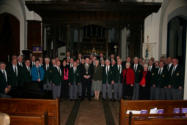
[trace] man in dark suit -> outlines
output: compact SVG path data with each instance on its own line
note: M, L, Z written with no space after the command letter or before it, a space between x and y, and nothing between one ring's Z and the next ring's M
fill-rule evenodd
M171 88L172 90L172 91L171 95L173 100L181 100L183 99L183 95L184 81L184 73L183 68L179 65L178 60L179 59L174 58L172 59L173 65L173 67L169 75L170 75L168 84L168 88Z
M159 70L155 68L154 63L152 59L150 59L148 63L148 70L150 73L150 98L151 100L155 100L156 99L155 94L156 96L156 81L157 83L156 79L157 80L156 76L158 75L156 75L158 71Z
M32 83L31 70L30 64L30 60L28 59L26 59L25 62L25 64L22 70L22 77L24 85L27 84L28 84Z
M12 97L20 97L21 95L21 91L19 89L23 87L22 71L22 68L21 67L17 65L17 59L13 59L12 62L12 64L8 67L7 68L8 76L9 84L11 85L11 89L10 94Z
M111 86L112 82L112 79L116 76L112 76L114 75L112 69L110 65L110 61L107 59L106 58L105 64L105 68L103 68L103 73L102 88L102 92L103 100L106 100L107 97L105 96L108 95L108 99L110 99L111 101L112 97L112 84ZM113 82L114 84L114 81Z
M171 57L168 57L166 62L168 63L165 65L165 69L167 69L167 74L169 74L170 74L173 68L172 59ZM167 87L166 92L166 98L167 100L171 100L172 98L172 94L171 96L172 90L172 89ZM168 85L169 83L168 84L170 77L168 77L167 82ZM167 75L169 76L171 75Z
M138 57L135 57L134 60L134 64L132 66L133 69L135 74L135 81L133 95L132 99L135 100L139 99L139 84L142 78L142 74L143 68L139 63L139 61Z
M80 72L78 68L77 67L77 62L74 62L73 65L72 69L71 67L69 73L69 78L70 92L70 100L76 100L77 98L77 86L79 82L80 84Z
M53 99L60 98L61 94L61 90L62 76L62 72L60 66L61 65L60 61L57 61L56 63L56 67L53 67L52 72L52 79L51 77L52 83L52 87Z
M114 92L114 99L117 100L121 100L122 96L122 86L123 74L123 70L122 63L121 59L118 59L117 61L116 70L115 77Z
M50 59L51 58L47 57L44 59L44 63L43 68L45 73L44 76L43 87L46 92L47 92L52 90L51 86L52 87L51 81L52 71L52 67L50 63Z
M24 65L23 60L23 56L21 55L19 56L18 57L18 66L22 67L22 69Z
M10 97L8 94L11 89L11 87L12 86L8 85L8 80L6 68L6 64L4 62L0 62L0 98L5 98L3 97L7 98L5 97Z
M90 60L87 56L85 59L85 63L81 70L82 84L82 99L80 100L84 100L85 96L85 93L87 89L87 92L88 100L91 101L91 83L93 71L93 68L91 64L90 65Z
M155 92L156 96L155 94L156 100L165 100L166 98L166 93L167 89L166 91L167 87L167 70L168 69L164 68L164 62L162 61L159 62L159 68L157 73L156 71L156 94Z

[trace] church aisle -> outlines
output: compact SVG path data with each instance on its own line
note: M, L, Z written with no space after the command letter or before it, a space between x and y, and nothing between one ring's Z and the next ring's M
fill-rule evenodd
M74 102L66 100L67 101L64 101L60 102L60 125L65 125L67 120L68 120L68 118L71 112L74 105Z
M106 125L106 123L104 111L103 106L101 101L91 101L91 102L86 100L80 103L80 107L78 113L75 123L75 125Z

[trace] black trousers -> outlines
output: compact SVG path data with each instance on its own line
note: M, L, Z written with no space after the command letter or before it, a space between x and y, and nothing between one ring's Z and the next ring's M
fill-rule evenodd
M82 84L82 99L86 98L85 97L86 91L87 89L87 95L88 99L91 99L91 79L83 79Z
M149 100L150 96L149 98L150 93L149 89L151 88L145 86L145 87L140 86L139 94L139 98L142 100Z
M133 93L133 91L134 87L130 85L127 85L125 82L123 85L123 98L126 99L132 99Z
M68 80L64 80L62 81L61 92L61 98L68 99L69 95L69 89Z

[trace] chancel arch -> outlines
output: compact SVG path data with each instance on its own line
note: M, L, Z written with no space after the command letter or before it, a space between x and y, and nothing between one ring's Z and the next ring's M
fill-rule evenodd
M12 15L7 13L2 13L4 14L0 14L0 45L1 43L0 49L0 53L3 53L1 54L0 54L0 58L4 61L8 61L10 56L12 56L14 54L19 54L20 50L20 23L18 19Z

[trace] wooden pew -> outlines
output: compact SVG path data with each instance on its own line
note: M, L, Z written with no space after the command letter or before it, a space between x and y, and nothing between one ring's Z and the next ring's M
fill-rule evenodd
M155 114L137 115L132 115L132 120L131 124L134 125L143 125L143 124L147 125L151 123L151 125L152 125L153 120L155 122L154 125L159 125L156 123L162 123L160 124L169 123L175 123L175 125L182 125L179 123L186 123L187 119L175 118L176 114L173 114L173 109L176 108L180 108L187 107L187 101L172 101L165 100L167 101L157 100L138 100L134 101L126 100L121 100L120 115L120 125L129 125L129 114L126 114L127 110L148 110L148 114L150 110L150 109L155 108L155 107L159 109L164 109L164 114ZM143 117L146 119L135 119L139 117ZM184 114L183 114L179 114L177 115L184 116ZM163 117L161 118L157 119L159 118L157 117ZM151 117L153 118L150 118Z
M46 114L44 114L40 116L33 115L35 116L27 116L15 115L11 115L10 118L11 124L9 125L47 125L47 120L46 122L47 118Z
M11 98L9 99L0 99L0 112L3 112L9 114L10 116L14 116L14 119L17 118L17 119L22 117L21 116L23 116L27 117L27 119L31 119L33 118L37 119L36 117L40 116L43 114L47 113L47 120L48 125L59 125L59 101L58 99L56 100L36 99L21 99ZM21 117L15 117L17 116L19 116ZM16 120L12 120L14 121ZM30 117L31 116L33 117Z

